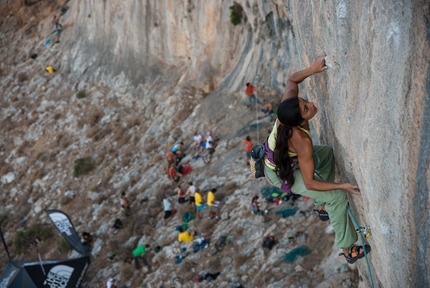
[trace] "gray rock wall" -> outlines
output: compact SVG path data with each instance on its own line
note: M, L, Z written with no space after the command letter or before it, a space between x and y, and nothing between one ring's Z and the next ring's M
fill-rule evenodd
M315 53L324 50L332 67L327 73L313 77L307 81L306 94L324 111L317 116L317 131L324 142L334 146L341 178L358 184L362 191L362 197L351 197L355 213L361 223L370 225L373 235L369 240L372 246L371 263L375 284L380 284L384 287L429 287L429 231L428 227L429 187L429 129L427 125L429 118L429 28L429 4L424 1L346 1L291 1L289 5L297 43L303 66L309 65ZM368 274L364 264L359 267L363 276Z
M68 24L73 25L73 37L67 38L73 52L64 58L74 78L103 79L102 75L125 75L115 83L133 87L159 79L159 85L168 82L192 84L209 92L215 89L238 93L246 81L254 81L263 90L279 93L286 78L292 71L308 66L314 56L324 50L328 55L329 71L311 78L302 85L301 94L316 102L320 112L312 123L321 142L334 146L336 155L340 181L356 182L362 190L362 197L351 197L351 206L359 222L371 227L373 236L368 240L373 249L370 259L375 284L385 287L429 287L429 231L428 227L429 205L429 145L430 131L428 126L430 102L429 37L429 4L425 1L288 1L236 1L243 7L247 22L233 28L229 20L231 1L120 1L86 1L74 2ZM363 279L368 277L364 260L359 266Z

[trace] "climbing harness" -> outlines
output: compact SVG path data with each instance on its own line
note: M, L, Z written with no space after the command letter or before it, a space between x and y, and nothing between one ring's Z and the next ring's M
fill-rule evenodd
M357 228L357 230L360 235L361 240L365 258L368 270L370 283L372 288L374 288L374 284L370 267L369 261L367 256L366 249L364 249L365 245L364 238L368 239L367 238L371 236L370 229L358 225L358 223L353 214L349 206L348 208L348 212L350 216L354 223L354 224Z

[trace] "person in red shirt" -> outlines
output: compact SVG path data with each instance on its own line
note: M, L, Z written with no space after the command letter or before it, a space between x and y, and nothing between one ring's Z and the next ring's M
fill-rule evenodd
M246 155L247 165L249 165L249 161L251 158L251 153L252 145L251 138L252 137L248 136L243 141L245 145L245 149Z
M169 176L171 180L171 185L173 186L175 182L180 182L182 179L182 174L176 171L175 166L176 165L172 164L169 169Z
M247 106L249 110L252 110L252 108L251 104L252 100L257 103L259 103L259 102L258 98L255 97L254 92L255 87L250 83L246 83L246 87L245 92L248 97L248 104Z

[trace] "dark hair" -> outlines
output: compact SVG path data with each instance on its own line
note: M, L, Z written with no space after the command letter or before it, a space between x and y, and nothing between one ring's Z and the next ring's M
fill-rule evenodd
M249 136L247 136L246 139L247 141L251 141L251 137Z
M181 227L179 227L178 230L180 233L184 232L183 228Z
M260 197L257 195L252 198L252 202L253 202Z
M181 142L178 144L185 145L183 144L185 143Z
M188 182L189 185L193 185L193 182L189 181L191 182Z
M217 189L216 188L212 188L211 190L213 193L217 192Z
M288 152L288 141L292 135L292 128L298 126L302 124L304 120L301 115L298 97L295 97L286 99L279 105L278 110L278 120L281 122L277 129L276 146L273 158L276 166L275 171L278 176L281 180L285 180L289 183L290 187L294 184L293 170L291 166L290 159Z
M247 88L250 84L248 81L246 84Z
M121 192L123 193L120 195L125 196L125 192Z

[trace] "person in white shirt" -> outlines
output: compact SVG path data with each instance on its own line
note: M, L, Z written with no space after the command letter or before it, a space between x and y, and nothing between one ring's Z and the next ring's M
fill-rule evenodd
M194 148L197 149L198 149L202 142L202 137L197 131L194 135Z
M162 220L163 226L167 225L166 224L166 219L170 217L172 212L172 205L170 201L171 201L170 196L169 198L168 194L164 194L163 204L164 208L164 216Z
M194 195L196 190L196 188L193 184L193 182L188 182L189 186L185 194L185 196L189 196L189 200L191 205L193 206L194 212L196 212L195 201Z
M108 288L110 288L117 287L113 284L114 280L113 278L109 278L106 284L106 287Z

